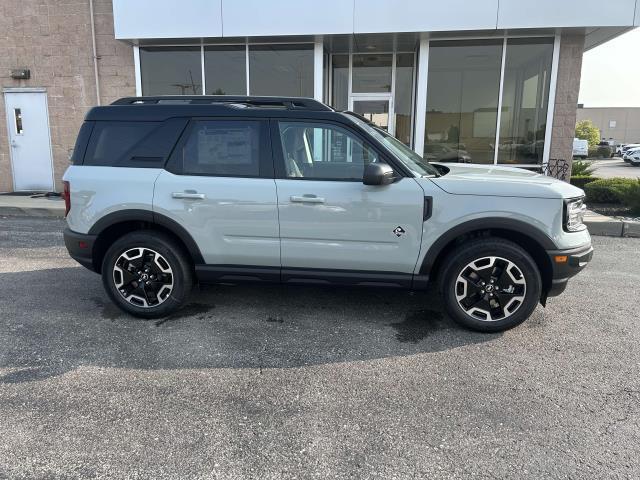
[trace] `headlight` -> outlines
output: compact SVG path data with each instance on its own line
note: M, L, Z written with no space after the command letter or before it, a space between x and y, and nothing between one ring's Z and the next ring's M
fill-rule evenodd
M586 206L584 203L584 196L576 199L571 199L565 200L564 215L564 227L566 232L574 232L583 230L587 227L583 224L583 220L586 210Z

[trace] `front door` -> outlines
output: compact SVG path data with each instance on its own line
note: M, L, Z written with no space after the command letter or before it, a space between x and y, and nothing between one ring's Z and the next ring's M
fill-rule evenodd
M419 253L423 221L424 191L413 178L402 178L393 184L381 186L369 186L362 183L364 166L370 163L383 161L382 154L370 145L356 132L344 126L325 121L309 120L282 120L272 122L272 137L277 170L277 186L283 278L287 269L369 271L408 274L413 272Z
M52 191L54 187L51 144L48 117L47 97L45 91L34 89L18 89L14 91L5 89L4 96L14 186L14 191Z

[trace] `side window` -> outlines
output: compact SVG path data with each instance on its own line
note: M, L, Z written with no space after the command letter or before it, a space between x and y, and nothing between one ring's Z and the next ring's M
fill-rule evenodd
M95 166L115 166L141 141L153 131L160 124L157 122L95 122L85 157L84 161L84 165Z
M264 128L263 123L256 121L213 120L196 121L182 149L182 173L188 175L238 176L243 177L260 177L260 146Z
M378 157L375 151L346 129L334 125L311 122L278 122L286 176L290 178L301 178L329 180L347 180L358 181L362 180L365 165L378 161Z

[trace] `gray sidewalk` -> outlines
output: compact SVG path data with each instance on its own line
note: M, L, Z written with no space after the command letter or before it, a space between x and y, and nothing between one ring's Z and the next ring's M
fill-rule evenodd
M0 195L0 216L14 216L18 215L22 216L45 217L64 217L65 211L65 205L62 197L41 197L33 198L28 195Z
M49 217L64 217L64 201L59 197L44 198L44 197L33 198L26 195L0 195L0 216L16 216ZM623 221L618 219L601 215L591 211L588 211L585 217L585 223L592 235L620 237L629 237L640 238L640 222Z

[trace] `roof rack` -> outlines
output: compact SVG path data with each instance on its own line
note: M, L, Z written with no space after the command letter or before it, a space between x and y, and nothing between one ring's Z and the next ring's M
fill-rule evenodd
M140 104L144 105L157 104L187 104L191 105L204 104L235 104L244 105L252 107L275 108L282 108L290 110L332 111L332 108L312 98L296 97L242 96L212 95L198 95L192 96L183 95L171 96L161 96L126 97L115 101L110 105L131 105Z

